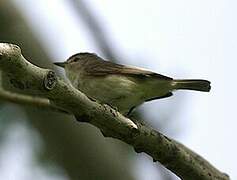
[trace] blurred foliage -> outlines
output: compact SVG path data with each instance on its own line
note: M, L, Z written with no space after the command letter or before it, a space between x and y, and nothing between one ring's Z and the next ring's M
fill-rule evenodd
M101 24L98 18L96 18L96 17L90 8L84 0L70 0L71 3L79 17L83 22L87 28L87 29L90 33L91 36L94 40L94 42L101 51L103 53L104 57L110 60L111 61L118 61L117 58L117 53L115 52L113 47L114 43L114 41L112 44L112 40L107 37L109 36L106 36L106 32L104 28L99 24Z

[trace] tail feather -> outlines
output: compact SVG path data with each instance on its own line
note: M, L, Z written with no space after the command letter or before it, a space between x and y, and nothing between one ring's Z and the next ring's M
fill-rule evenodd
M210 81L198 79L189 79L185 80L185 79L183 80L173 80L172 85L174 88L175 89L184 89L200 91L209 92L211 88Z

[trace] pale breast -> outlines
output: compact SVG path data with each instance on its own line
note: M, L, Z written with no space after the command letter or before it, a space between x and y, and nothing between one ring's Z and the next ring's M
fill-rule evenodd
M96 77L87 77L81 78L79 79L78 88L88 96L96 99L103 103L109 104L113 106L118 108L121 112L126 112L135 105L138 105L142 103L142 102L138 96L140 94L136 84L131 78L128 78L124 76L114 75L108 75L110 76Z

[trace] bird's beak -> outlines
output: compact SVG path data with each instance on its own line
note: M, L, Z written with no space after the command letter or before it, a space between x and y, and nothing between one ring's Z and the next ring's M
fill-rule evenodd
M67 63L66 61L64 62L56 62L52 64L62 67L63 69Z

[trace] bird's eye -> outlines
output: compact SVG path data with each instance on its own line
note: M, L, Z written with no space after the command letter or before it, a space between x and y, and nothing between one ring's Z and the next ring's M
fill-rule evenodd
M80 58L76 57L72 58L70 58L69 61L71 63L76 62L80 60Z
M80 58L76 57L72 60L72 62L76 62L80 60Z

